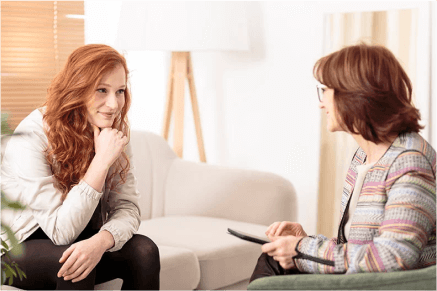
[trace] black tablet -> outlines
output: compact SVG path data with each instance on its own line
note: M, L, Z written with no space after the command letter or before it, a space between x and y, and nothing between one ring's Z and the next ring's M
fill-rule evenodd
M254 235L239 231L233 230L229 228L228 229L228 233L233 235L244 240L245 240L256 243L261 244L269 243L269 241L265 238L254 236Z

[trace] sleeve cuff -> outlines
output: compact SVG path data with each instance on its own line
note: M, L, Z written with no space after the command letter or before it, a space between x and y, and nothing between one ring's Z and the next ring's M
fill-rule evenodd
M108 231L113 236L114 242L114 246L111 248L106 251L108 252L112 252L120 250L122 247L122 245L120 239L121 237L119 233L116 229L112 227L107 225L103 225L99 231L100 232L104 230Z
M335 262L330 260L323 259L318 257L316 252L314 255L309 255L305 253L301 252L304 251L300 249L301 242L304 240L310 240L315 239L315 237L309 236L300 239L296 245L295 250L297 254L297 255L292 258L295 262L295 263L299 270L304 270L306 271L302 261L300 260L307 260L316 263L328 266L333 267L335 266ZM295 259L299 259L298 261ZM305 245L308 245L308 241L307 244Z
M77 185L77 186L80 190L83 193L89 197L95 200L99 200L103 194L103 192L99 192L92 187L83 180L81 180Z

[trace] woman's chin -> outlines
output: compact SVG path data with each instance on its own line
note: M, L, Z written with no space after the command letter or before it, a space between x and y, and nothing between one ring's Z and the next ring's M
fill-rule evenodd
M112 128L112 126L113 122L111 121L99 121L101 122L96 122L96 124L94 124L100 128Z

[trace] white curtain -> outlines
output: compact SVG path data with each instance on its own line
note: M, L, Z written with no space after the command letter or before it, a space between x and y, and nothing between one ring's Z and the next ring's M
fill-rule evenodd
M437 146L437 128L436 124L437 112L437 2L432 2L431 5L431 28L431 58L432 62L431 81L431 98L430 107L431 121L433 125L430 131L431 135L431 143L435 149Z
M326 16L325 47L325 55L338 50L346 46L356 44L362 41L371 44L383 45L392 51L401 63L412 81L414 90L416 82L416 63L417 25L418 9L409 9L407 10L396 10L373 12L339 13L331 14ZM329 237L336 236L339 219L340 203L344 180L352 157L358 146L354 139L348 134L343 132L331 133L326 130L326 115L322 110L321 141L321 158L318 209L318 232Z

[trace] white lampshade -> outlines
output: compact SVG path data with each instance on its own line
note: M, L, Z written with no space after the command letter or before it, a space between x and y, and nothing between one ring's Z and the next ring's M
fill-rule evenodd
M155 50L178 51L217 50L243 51L249 49L246 10L246 3L237 1L147 1L143 2L137 1L123 1L115 46L124 50Z

